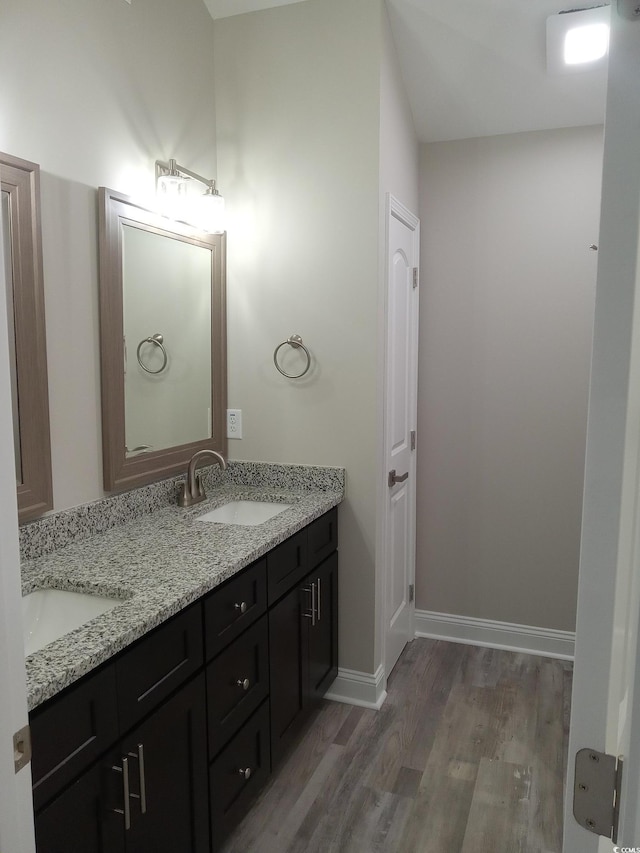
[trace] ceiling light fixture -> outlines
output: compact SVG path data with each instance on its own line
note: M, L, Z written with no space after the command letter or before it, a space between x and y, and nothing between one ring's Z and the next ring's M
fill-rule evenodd
M551 16L547 19L547 70L552 73L568 73L595 68L605 65L608 54L611 7L606 5L591 8L571 10Z
M156 191L160 210L166 216L187 222L209 233L224 233L224 199L217 190L215 180L206 178L178 164L174 158L167 162L156 160ZM203 193L198 189L192 190L194 180L206 188Z

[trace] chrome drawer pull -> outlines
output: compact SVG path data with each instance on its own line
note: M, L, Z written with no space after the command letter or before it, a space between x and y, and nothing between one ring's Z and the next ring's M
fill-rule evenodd
M146 793L146 780L145 773L144 750L143 744L137 744L137 754L132 752L127 753L130 757L138 760L139 772L139 782L140 794L130 794L132 798L140 800L140 808L141 814L145 814L147 810Z
M128 758L122 758L122 767L116 765L112 766L112 770L123 774L123 809L112 809L116 813L124 816L125 829L127 832L131 828L130 797Z
M236 682L237 687L238 687L246 691L249 689L250 685L250 680L247 678L243 679L238 679Z
M247 604L244 600L240 603L235 603L234 605L234 609L242 614L246 613L247 609Z
M317 580L317 621L320 622L321 620L321 580L319 577Z
M304 618L310 618L312 621L312 627L316 626L316 591L315 582L309 587L305 587L303 591L311 594L311 612L302 614Z
M239 775L245 780L249 780L252 774L252 771L250 767L249 767L242 769L242 768L238 770Z

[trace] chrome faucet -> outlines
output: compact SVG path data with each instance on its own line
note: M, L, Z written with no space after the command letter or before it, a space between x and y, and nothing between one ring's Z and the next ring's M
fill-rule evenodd
M187 478L186 482L181 484L179 489L177 501L179 506L184 507L188 507L202 501L207 497L199 475L195 473L196 467L201 460L209 456L219 463L222 470L227 469L227 463L221 454L213 450L208 449L204 449L194 453L190 460L187 471Z

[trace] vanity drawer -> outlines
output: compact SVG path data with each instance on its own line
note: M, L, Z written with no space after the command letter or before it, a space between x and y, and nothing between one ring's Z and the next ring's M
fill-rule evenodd
M201 604L197 603L155 630L122 655L116 663L119 721L122 734L153 709L176 688L190 677L203 663L203 641Z
M98 756L115 742L118 735L115 669L109 665L104 669L88 678L31 715L30 722L33 754L32 767L34 805L37 811L79 773L89 766Z
M206 659L211 659L243 632L248 627L267 611L266 561L262 559L212 592L205 600Z
M285 594L308 573L307 544L307 529L304 529L273 549L267 556L268 601L270 606Z
M210 766L210 786L212 845L214 851L218 850L221 842L238 823L268 777L270 770L269 723L268 702L264 702L260 708Z
M333 508L308 526L308 548L309 570L313 569L326 559L331 553L337 549L338 541L338 517L337 508Z
M213 757L256 709L267 696L269 684L268 621L265 615L237 639L208 665L206 672L209 732L209 756Z

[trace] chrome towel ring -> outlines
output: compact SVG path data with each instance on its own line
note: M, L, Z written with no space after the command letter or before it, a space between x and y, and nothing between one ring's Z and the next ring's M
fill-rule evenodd
M139 344L136 351L138 363L143 370L148 373L153 375L161 373L167 367L167 353L163 341L163 334L157 333L152 336L143 339ZM163 355L163 361L161 366L155 370L148 368L142 361L140 352L145 342L159 347Z
M311 356L309 350L304 344L302 339L299 335L294 334L277 346L273 355L273 360L276 368L284 377L296 379L300 378L308 372L311 364ZM305 368L299 374L290 374L285 372L279 365L277 358L279 350L286 345L296 349L302 349L306 355L307 361Z

